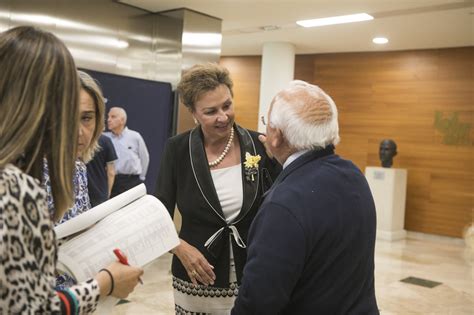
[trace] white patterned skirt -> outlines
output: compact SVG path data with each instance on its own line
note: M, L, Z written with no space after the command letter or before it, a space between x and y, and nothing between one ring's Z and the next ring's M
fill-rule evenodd
M229 314L234 304L234 302L238 294L238 287L234 262L231 258L230 270L229 287L225 288L221 288L203 285L195 285L192 283L173 277L173 283L175 307L175 314L180 315L193 315L197 314L202 315L208 314L217 315L225 315Z

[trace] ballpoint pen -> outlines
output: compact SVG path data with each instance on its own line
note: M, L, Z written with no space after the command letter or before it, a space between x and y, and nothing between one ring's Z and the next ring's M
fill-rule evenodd
M128 260L125 255L124 255L120 249L117 248L113 250L113 251L115 255L118 259L120 263L130 266L128 262ZM143 282L141 278L139 278L139 282L143 285Z

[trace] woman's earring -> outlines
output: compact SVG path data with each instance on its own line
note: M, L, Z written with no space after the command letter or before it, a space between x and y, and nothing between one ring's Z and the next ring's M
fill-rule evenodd
M195 125L198 125L199 124L196 118L193 116L193 118Z

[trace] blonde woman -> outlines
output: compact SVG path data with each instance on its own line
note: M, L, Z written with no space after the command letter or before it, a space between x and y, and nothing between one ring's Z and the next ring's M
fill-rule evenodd
M54 219L61 218L74 200L73 175L74 163L78 146L79 100L80 86L74 62L65 45L52 34L36 28L21 26L0 34L0 231L2 239L0 243L0 255L2 262L0 269L1 314L20 313L39 314L52 313L75 314L93 312L100 298L110 295L122 298L127 296L137 284L139 276L143 273L141 269L114 263L101 271L93 278L70 289L54 292L57 245L46 203L46 193L41 185L44 157L48 163L55 208Z
M79 117L80 121L79 125L78 140L77 158L75 162L75 167L73 179L75 200L73 206L67 210L64 215L56 224L62 223L90 209L91 205L88 192L88 184L86 163L90 161L93 157L95 152L98 148L98 140L104 127L104 120L105 104L103 98L102 91L92 77L83 71L78 71L81 87L79 98ZM53 214L55 209L49 177L48 165L45 163L44 177L45 187L48 193L47 200L50 213Z
M79 95L79 117L80 121L79 125L77 158L75 162L75 166L73 179L74 187L74 203L59 220L54 225L63 223L76 216L90 209L91 206L88 189L88 180L86 163L90 161L98 147L98 140L104 127L104 119L105 105L101 90L93 78L83 71L78 71L79 78L81 87ZM45 188L47 192L47 196L48 208L51 216L54 217L55 209L49 174L48 165L46 161L43 175ZM67 274L63 274L57 277L56 288L63 289L76 284L75 280Z

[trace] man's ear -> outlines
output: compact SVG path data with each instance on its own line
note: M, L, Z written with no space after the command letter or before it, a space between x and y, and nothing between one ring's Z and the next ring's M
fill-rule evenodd
M274 134L272 138L272 146L277 148L281 146L284 143L285 139L283 135L283 134L280 129L275 129Z

